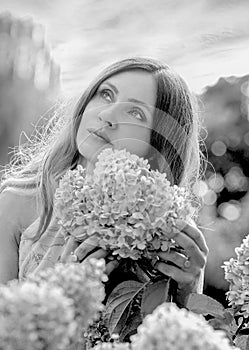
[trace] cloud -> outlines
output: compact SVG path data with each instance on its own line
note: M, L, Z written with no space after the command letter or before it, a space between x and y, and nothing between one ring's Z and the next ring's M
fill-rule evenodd
M75 0L67 1L55 0L51 1L45 0L25 0L21 2L17 0L1 0L1 6L17 15L30 14L35 20L44 24L47 32L47 39L57 62L61 65L63 86L69 93L74 93L100 69L107 64L121 58L136 55L150 56L161 59L184 73L187 79L189 77L192 85L195 79L191 79L191 74L203 79L203 88L208 78L219 76L218 68L222 67L223 58L229 61L229 53L231 57L230 65L232 73L239 61L239 55L244 54L241 45L246 44L249 36L249 24L248 20L249 4L248 0L195 0L191 1L183 0L158 0L153 2L149 0L126 0L122 1L110 0L101 1L93 0ZM248 72L248 67L242 58L243 70ZM193 90L198 87L193 85ZM245 46L245 54L248 52Z

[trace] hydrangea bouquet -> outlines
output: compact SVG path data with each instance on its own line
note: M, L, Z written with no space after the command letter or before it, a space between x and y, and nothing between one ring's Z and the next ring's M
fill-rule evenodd
M177 223L185 219L192 214L189 194L185 189L175 185L171 186L164 173L151 170L148 161L124 150L105 149L100 154L94 170L93 175L87 175L85 169L80 165L74 170L69 170L61 180L55 195L55 209L65 236L74 234L74 229L79 225L82 229L81 234L74 238L81 242L93 234L98 240L99 246L107 250L111 250L113 255L117 255L122 258L130 258L137 261L141 256L146 256L151 249L158 249L167 250L178 230Z
M110 252L111 255L121 260L122 270L112 278L111 275L106 290L108 296L104 316L110 334L119 333L124 338L133 332L144 316L160 303L172 297L171 288L172 284L158 276L151 263L158 250L166 251L170 247L177 249L174 238L181 227L182 220L186 220L193 212L189 193L183 188L171 185L164 173L150 169L148 161L124 150L114 150L109 148L102 151L99 155L93 172L90 176L80 164L76 169L68 171L61 180L55 194L55 209L62 232L65 237L72 235L80 242L92 236L98 240L98 246ZM81 226L80 235L75 235L75 228ZM122 283L114 286L112 282L117 280ZM124 276L127 275L120 281L120 276Z

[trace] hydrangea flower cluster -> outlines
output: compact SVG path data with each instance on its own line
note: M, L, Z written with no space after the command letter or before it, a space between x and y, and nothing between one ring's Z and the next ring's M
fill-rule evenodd
M185 309L179 309L174 303L163 303L154 310L152 314L146 316L142 323L138 328L138 334L131 336L131 346L132 350L183 350L201 350L205 349L212 350L240 350L231 346L223 331L215 330L211 327L203 317Z
M105 296L104 284L102 282L106 281L108 277L104 274L105 264L104 259L96 260L98 259L90 259L87 264L77 264L71 263L63 264L57 263L54 268L49 268L29 276L30 281L39 285L46 283L50 286L60 288L63 290L64 295L72 301L73 308L75 312L74 314L74 318L78 325L79 337L81 336L82 329L86 328L89 324L99 316L99 312L103 310L104 307L102 303Z
M74 320L74 314L71 300L65 297L61 289L44 284L38 286L34 283L26 282L21 285L16 282L8 285L2 285L0 288L0 350L41 350L46 349L57 350L67 350L71 340L75 336L76 328L76 324Z
M229 306L235 307L237 306L241 306L240 313L245 317L249 317L249 235L244 238L242 243L240 247L235 248L235 252L238 258L230 258L230 260L225 262L223 266L225 273L225 278L229 283L229 290L226 294L229 301Z
M61 224L64 235L74 235L75 227L82 226L81 234L75 238L81 242L88 237L94 235L98 240L100 248L113 250L113 254L125 258L139 259L146 251L157 249L167 250L172 243L172 239L179 230L176 225L193 213L189 195L185 189L177 186L172 186L166 178L166 174L151 170L148 161L124 150L114 150L109 148L104 150L99 154L93 175L87 175L85 169L79 165L75 170L69 170L61 180L55 195L55 209L59 224Z

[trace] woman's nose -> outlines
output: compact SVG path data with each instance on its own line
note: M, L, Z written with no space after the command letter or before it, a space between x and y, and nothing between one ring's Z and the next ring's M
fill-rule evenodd
M100 120L108 125L108 127L112 128L116 128L117 126L118 121L117 118L117 111L116 106L113 105L109 106L111 105L103 107L104 108L99 111L98 116Z

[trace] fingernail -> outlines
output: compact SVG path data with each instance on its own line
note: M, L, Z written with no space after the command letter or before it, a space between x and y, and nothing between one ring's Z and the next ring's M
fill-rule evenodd
M68 235L64 237L65 244L68 240L69 240L70 236L71 235Z

